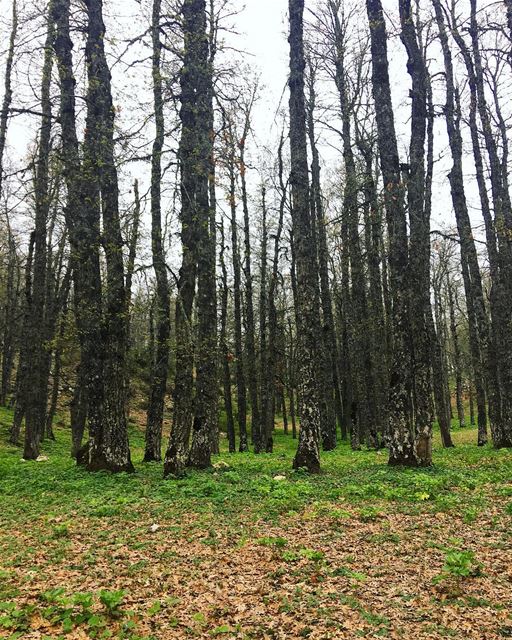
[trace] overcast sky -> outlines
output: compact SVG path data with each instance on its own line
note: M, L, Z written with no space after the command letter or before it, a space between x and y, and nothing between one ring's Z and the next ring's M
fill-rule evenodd
M285 90L288 72L287 14L288 0L233 0L234 7L241 10L233 20L238 35L228 35L228 43L247 52L247 59L253 71L261 73L262 95L255 112L254 127L260 145L272 145L279 132L280 124L274 124L277 110L282 99L281 107L287 110L287 96ZM390 49L397 127L401 140L401 152L405 161L409 123L409 108L407 96L410 79L406 72L402 45L397 37L393 42ZM140 4L135 0L104 0L108 17L116 16L117 28L110 22L110 35L116 31L124 31L115 35L123 37L125 31L140 32L145 28L147 20L140 16ZM436 197L434 201L433 225L453 224L447 176L449 166L448 157L444 164L440 163L436 168L435 185ZM9 141L12 149L20 149L23 145L22 140L33 139L34 129L27 129L25 122L18 120L12 123ZM11 0L0 0L0 14L2 21L0 50L7 46ZM396 33L397 0L384 0L383 4L387 13L389 31ZM326 171L340 163L341 157L325 144L321 149ZM436 153L440 154L447 148L443 122L439 120L437 130ZM144 75L143 80L134 84L149 87L150 78L139 70L132 70L133 75ZM129 96L119 99L126 112L130 110ZM476 207L472 213L476 224L482 223ZM114 71L115 91L119 91L119 82ZM308 16L307 7L314 4L313 0L306 0L306 16ZM471 200L477 204L474 188ZM491 0L481 0L482 7ZM0 93L3 96L3 81ZM467 171L472 171L469 163Z

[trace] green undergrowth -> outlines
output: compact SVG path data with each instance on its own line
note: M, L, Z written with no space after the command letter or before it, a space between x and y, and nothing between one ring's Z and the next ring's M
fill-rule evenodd
M42 454L49 460L38 462L22 462L20 449L7 444L8 429L12 418L11 411L0 409L0 519L11 528L42 518L48 521L59 519L49 534L55 539L67 539L67 521L75 517L120 519L145 522L174 519L178 528L183 515L196 515L235 524L242 518L252 522L260 518L271 519L310 507L313 514L335 518L356 517L365 522L377 520L387 513L453 512L469 523L474 522L489 500L501 495L500 503L512 512L512 451L476 447L476 430L469 428L454 431L455 449L443 450L436 434L433 467L429 469L398 469L388 467L386 451L353 451L343 442L336 450L322 454L322 475L313 476L291 470L296 441L276 430L274 454L259 455L221 452L213 461L226 463L207 471L189 471L185 479L162 479L162 464L143 464L143 434L132 425L130 438L136 474L89 473L77 467L69 455L70 431L62 427L56 428L56 442L45 441ZM285 480L273 478L285 475Z

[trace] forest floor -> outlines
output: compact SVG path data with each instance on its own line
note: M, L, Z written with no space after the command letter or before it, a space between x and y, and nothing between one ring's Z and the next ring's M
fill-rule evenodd
M142 464L142 434L134 427L131 436L136 475L90 474L75 466L69 455L69 430L58 427L56 443L44 443L44 461L23 462L19 450L6 444L11 413L0 412L0 637L31 639L123 638L129 640L197 638L253 639L451 638L494 639L512 637L512 452L475 447L475 429L454 430L455 449L442 451L437 438L432 469L410 470L387 468L386 452L352 452L346 444L322 456L323 472L318 478L290 471L295 442L278 432L274 455L223 454L215 458L216 470L190 473L184 480L162 480L162 466Z

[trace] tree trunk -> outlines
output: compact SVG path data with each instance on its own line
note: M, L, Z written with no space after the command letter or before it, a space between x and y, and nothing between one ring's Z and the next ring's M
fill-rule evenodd
M387 414L388 408L389 368L390 354L387 348L386 322L381 267L383 260L381 254L382 244L382 216L372 169L374 158L372 144L358 136L357 144L364 161L363 191L365 198L365 203L363 208L365 228L365 246L367 258L369 279L368 302L369 337L371 346L370 355L374 372L375 398L375 411L380 427L381 442L387 442L388 430L388 421Z
M53 379L52 390L46 421L46 426L45 430L47 435L50 439L55 440L53 429L53 423L55 418L59 396L61 378L63 345L67 323L67 304L65 304L61 314L59 331L56 345L54 353Z
M176 372L174 394L174 410L173 423L164 465L164 476L182 476L189 458L189 442L194 417L193 394L194 381L193 376L194 353L193 348L192 314L198 268L198 258L204 249L205 219L209 221L208 184L208 171L210 159L210 142L204 138L210 136L210 118L206 108L210 95L208 80L205 74L208 55L208 38L206 31L205 0L185 0L181 8L184 36L184 48L183 65L180 72L181 100L180 119L182 127L179 154L181 178L181 213L183 257L180 272L176 319ZM196 422L195 427L203 426Z
M11 378L14 365L15 347L15 340L17 329L19 308L19 278L17 277L18 265L18 258L15 243L9 221L7 228L8 238L8 257L5 295L6 299L4 313L4 326L2 342L2 365L0 391L0 405L7 406L7 399L11 391Z
M463 400L463 394L462 371L461 358L458 332L455 314L455 298L453 288L453 284L448 277L447 282L447 287L449 307L450 323L450 331L452 340L453 352L453 365L455 373L456 383L456 399L457 415L460 428L465 427L465 420Z
M153 50L152 57L153 92L156 133L152 151L151 192L151 230L153 265L156 281L156 351L151 376L151 384L147 414L144 462L161 461L161 448L164 406L166 391L169 361L170 312L169 289L162 236L161 203L161 158L164 141L164 121L161 68L160 16L161 12L161 0L154 0L151 25Z
M0 196L1 198L4 175L4 168L3 161L7 134L9 115L13 95L12 86L12 73L15 51L15 47L19 23L18 19L17 0L13 0L12 5L12 19L11 30L8 47L6 63L4 75L4 95L0 112Z
M257 371L256 340L253 294L253 282L251 260L251 249L250 226L248 203L245 157L245 145L250 129L250 119L253 97L246 116L243 134L239 141L239 153L242 203L244 219L244 265L245 287L245 319L246 331L245 342L247 369L247 379L251 409L251 438L256 450L259 450L262 430L258 389Z
M391 366L389 412L389 431L390 465L418 466L419 461L415 449L415 441L411 407L411 390L412 366L409 340L408 295L408 251L407 228L400 168L391 97L387 49L387 36L381 0L366 0L371 39L373 95L375 103L380 160L384 183L384 194L389 240L389 259L391 294L393 299L392 320L393 344L393 358ZM421 459L428 457L428 441L425 441Z
M261 425L266 437L266 442L262 444L267 452L272 452L273 446L273 440L272 433L274 428L275 406L275 397L277 390L277 374L278 346L277 342L278 328L278 321L276 304L279 268L280 244L284 221L284 217L287 195L287 191L283 175L283 160L282 153L284 140L281 136L278 152L280 201L278 223L274 238L274 250L272 264L272 269L268 285L268 294L265 295L267 320L267 335L265 347L265 352L262 352L262 362L264 366L261 371L262 381L262 393L261 398L262 414L266 419L266 423ZM266 279L266 246L267 240L266 217L266 209L264 205L264 231L262 239L264 246L262 253L262 273L261 286L263 290L267 288Z
M273 446L270 424L273 419L270 415L272 408L271 397L274 381L269 379L273 372L267 372L268 360L268 326L267 265L268 243L266 188L262 185L262 220L260 252L260 275L259 308L260 352L260 381L260 395L261 399L260 414L260 440L258 446L254 448L256 453L271 451Z
M50 91L53 62L52 44L54 37L54 24L49 14L42 75L41 96L41 107L42 117L35 173L35 225L34 262L31 303L29 318L27 356L27 371L24 458L33 460L39 456L40 444L45 432L47 401L47 380L45 363L47 356L47 347L45 343L45 307L50 301L45 299L47 271L47 226L51 195L49 191L49 160L51 144L51 125L52 117Z
M28 342L27 334L30 324L29 318L32 302L32 280L33 258L35 239L35 235L32 231L30 238L25 273L23 312L23 316L21 334L21 343L16 380L15 402L13 422L10 431L10 442L15 445L18 445L21 431L22 423L25 416L27 393L26 387L28 378L28 358L27 354Z
M211 180L214 175L213 144L214 138L213 86L214 38L211 32L209 38L206 31L207 23L206 10L204 3L197 7L201 36L197 59L198 89L196 96L198 155L196 165L197 174L196 213L198 220L199 241L198 246L198 278L197 309L198 319L197 342L196 394L195 402L192 443L188 462L189 466L202 469L211 467L211 453L218 426L217 323L216 274L216 249L215 200ZM212 16L211 27L213 29L214 20ZM213 11L213 1L209 5Z
M312 157L311 168L311 215L314 219L316 231L318 268L320 283L320 298L322 313L322 340L323 350L318 349L319 364L319 393L325 408L322 412L321 434L323 450L327 451L335 449L337 443L336 402L339 397L338 351L335 333L328 265L328 252L325 216L321 190L320 160L316 141L314 116L316 99L314 70L310 63L308 80L309 88L309 97L307 105L307 126ZM338 416L342 413L338 402Z
M234 148L232 148L229 163L230 190L229 194L231 217L231 238L234 281L233 287L234 307L235 366L235 372L237 391L237 418L239 429L239 452L248 452L247 431L247 411L246 388L244 361L243 357L241 299L241 268L236 211L236 192ZM231 130L231 143L233 143L233 133Z
M224 224L223 219L221 219L221 237L220 262L222 275L221 296L221 322L220 341L222 364L223 381L224 403L226 415L226 424L229 452L236 453L236 441L233 415L232 396L230 362L230 353L227 341L228 298L229 293L227 277L227 270L225 262L225 247Z
M84 367L82 362L77 366L75 385L73 390L73 394L70 405L70 418L72 441L71 455L76 459L81 449L87 421L88 406L87 399L87 389L86 382L84 378Z
M492 129L491 118L486 100L483 65L480 50L476 0L470 0L471 11L470 28L476 87L477 104L487 153L494 214L495 229L497 233L499 269L498 279L493 284L494 293L491 303L493 309L494 331L497 341L492 354L496 359L498 366L499 397L495 401L492 396L494 389L490 380L489 402L493 443L495 447L512 447L512 307L510 303L512 296L512 244L510 240L512 233L512 208L508 187L507 169L503 172L498 153L497 142Z
M409 269L409 279L411 331L413 362L413 380L415 449L417 462L419 466L430 466L432 462L432 426L431 403L432 386L431 375L431 357L427 319L430 307L430 212L425 205L425 151L427 116L427 93L429 80L423 53L420 49L411 7L411 0L400 0L401 37L408 55L407 69L412 81L411 97L412 101L411 136L409 154L409 171L406 179L407 187L410 228Z
M443 315L441 308L441 283L436 280L433 289L435 316L435 324L432 311L430 315L431 347L432 366L434 374L433 381L434 401L440 429L443 447L448 448L453 446L450 430L451 426L451 420L450 399L448 379L448 369L445 346L446 346L446 332Z
M71 257L75 281L76 312L84 380L88 403L89 443L77 454L77 461L91 470L132 471L126 425L124 396L125 392L126 306L122 241L119 222L117 177L113 155L113 111L110 74L106 61L104 47L104 29L101 0L88 0L87 9L88 15L86 57L89 81L87 100L88 105L83 157L81 163L76 128L73 65L69 23L70 7L69 0L55 0L52 9L56 26L55 51L57 56L61 90L60 120L62 131L62 152L67 191L65 214L72 252ZM103 210L103 236L106 257L107 293L103 302L99 251L100 243L100 196Z
M467 205L462 164L463 146L460 128L460 113L456 98L452 58L445 26L443 10L439 0L433 0L443 53L446 83L446 94L445 117L452 158L452 166L449 176L452 198L460 240L462 271L468 314L470 347L477 394L479 433L479 443L483 444L486 437L487 412L485 397L485 381L494 376L489 356L489 332L487 316L485 308L481 276ZM485 367L487 361L487 372Z
M133 471L129 447L125 409L127 332L127 319L128 315L123 258L123 241L120 227L118 178L114 155L114 111L111 88L111 75L107 63L104 45L105 35L102 0L87 0L87 13L88 17L86 55L89 82L88 91L88 115L84 157L97 180L101 205L103 228L102 242L106 260L106 284L104 294L104 341L105 349L103 367L103 413L98 429L89 427L89 440L85 462L89 470ZM93 401L89 394L89 408ZM100 205L96 198L95 209Z
M293 464L294 468L306 467L310 473L318 473L320 469L319 443L320 437L320 404L318 394L317 375L315 359L319 337L317 327L317 319L319 304L316 294L317 274L315 267L314 242L310 206L304 85L304 58L303 25L304 0L289 0L290 32L289 38L290 50L290 76L289 80L290 96L290 132L292 211L293 240L295 252L298 292L298 366L300 429L298 448Z

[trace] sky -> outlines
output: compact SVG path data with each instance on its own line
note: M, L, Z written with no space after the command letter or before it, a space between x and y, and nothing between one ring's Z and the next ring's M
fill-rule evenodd
M262 93L254 113L254 130L257 134L258 144L272 147L279 134L281 124L276 119L278 108L287 109L286 83L288 71L287 14L288 0L233 0L234 7L240 11L232 19L236 33L225 36L228 44L247 53L247 60L253 72L261 74ZM395 102L397 131L400 137L402 157L406 158L409 121L409 105L407 94L410 81L405 69L405 60L401 43L396 37L390 47L391 71ZM446 156L436 167L433 226L453 224L447 174L449 167L446 154L446 136L440 119L437 128L436 154ZM105 0L108 25L126 24L133 33L141 32L147 22L140 17L140 4L135 0ZM9 141L11 150L18 150L27 144L28 137L33 135L33 129L29 131L22 119L12 121ZM7 44L11 0L0 0L0 54ZM325 143L320 148L326 172L334 169L341 163L340 155ZM387 14L388 31L397 34L397 0L384 0L383 4ZM130 95L118 95L118 101L125 110L129 110ZM135 78L133 91L140 93L145 81L149 83L149 76L142 80ZM482 223L476 206L472 213L476 224ZM306 17L308 17L308 5L313 6L314 0L306 0ZM471 194L471 188L468 181L470 200L476 202L475 193ZM3 64L0 71L1 82L3 69ZM481 0L485 5L490 0ZM117 16L109 22L109 17ZM134 77L138 72L132 70ZM116 72L113 77L117 81ZM0 91L3 96L3 86Z

